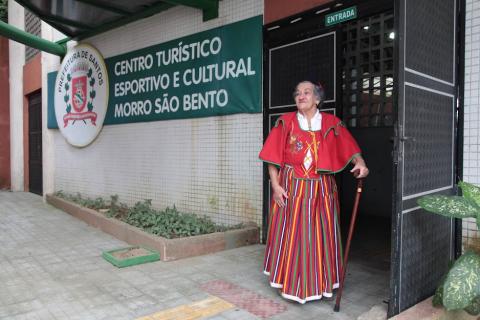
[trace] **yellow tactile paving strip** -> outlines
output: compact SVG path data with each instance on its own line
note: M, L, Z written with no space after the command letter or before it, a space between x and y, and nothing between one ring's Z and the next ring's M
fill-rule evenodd
M212 296L204 300L199 301L169 309L161 311L157 313L139 318L136 320L193 320L215 315L227 310L232 309L235 307L233 304L228 303L228 302L217 297Z

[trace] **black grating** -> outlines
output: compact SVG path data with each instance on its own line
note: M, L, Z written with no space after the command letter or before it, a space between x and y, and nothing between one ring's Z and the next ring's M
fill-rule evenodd
M293 96L294 87L301 81L306 80L321 83L325 90L326 102L322 107L322 111L335 114L335 107L337 91L335 85L338 80L336 73L337 49L336 35L335 31L330 31L319 34L320 30L315 22L315 28L310 28L308 33L301 31L303 24L289 25L289 29L282 30L282 36L275 38L270 47L266 47L264 53L267 61L264 65L264 74L269 75L264 78L264 138L268 136L271 128L277 119L286 112L292 112L297 110ZM267 218L270 208L270 182L267 168L264 164L263 222L262 237L265 242L268 224ZM315 21L320 19L315 15ZM265 43L269 45L269 39Z
M321 83L326 91L326 100L335 100L335 64L331 62L335 60L335 37L333 33L329 33L324 35L278 47L270 50L270 108L282 107L294 105L293 92L297 83L303 80L309 80Z
M422 89L406 86L405 91L405 132L406 140L404 146L404 178L403 195L407 196L452 185L453 173L453 125L454 113L453 98Z
M418 210L403 215L402 236L402 243L401 247L402 255L401 266L400 309L403 310L432 295L438 285L441 278L447 270L451 252L451 220L444 217L426 212L422 210Z
M343 32L342 50L343 106L344 113L343 118L349 127L370 127L393 126L393 83L394 62L393 57L394 35L394 18L392 12L372 16L368 18L351 22L345 25Z
M455 1L449 0L421 1L416 0L414 1L406 1L406 56L405 67L448 82L453 83L454 54L455 14Z
M399 105L398 116L399 123L396 127L395 152L398 156L395 211L397 216L394 222L393 267L389 318L428 297L433 293L453 256L453 247L455 236L452 220L420 210L416 201L425 194L454 194L456 114L455 105L458 88L454 78L455 71L454 56L456 26L454 22L456 0L423 1L402 0L396 1L395 20L396 26L400 32L398 39L398 60L396 64L399 70L396 85Z
M41 36L41 19L31 12L27 10L25 10L25 31L31 34L35 35L39 37ZM25 58L25 62L29 62L36 54L40 52L39 50L28 46L26 46Z

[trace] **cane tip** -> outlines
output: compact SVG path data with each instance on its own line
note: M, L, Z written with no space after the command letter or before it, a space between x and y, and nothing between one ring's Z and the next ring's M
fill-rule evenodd
M339 305L335 305L334 308L334 312L339 312L340 308L340 306Z

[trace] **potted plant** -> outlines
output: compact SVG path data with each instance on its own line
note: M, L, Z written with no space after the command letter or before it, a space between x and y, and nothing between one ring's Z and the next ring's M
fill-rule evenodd
M435 293L433 300L433 306L443 305L448 310L457 310L462 309L472 315L476 315L480 314L480 255L472 250L467 250L464 254L459 257L451 266L448 272L442 279ZM461 182L458 184L462 191L463 196L430 195L422 197L418 200L418 204L427 211L453 218L475 218L477 225L480 231L480 188L472 184Z

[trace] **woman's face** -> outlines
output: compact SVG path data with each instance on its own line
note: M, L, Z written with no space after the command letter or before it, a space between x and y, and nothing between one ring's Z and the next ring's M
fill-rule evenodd
M307 113L310 111L316 110L317 106L319 102L318 98L314 94L314 89L313 84L307 82L303 82L298 85L294 94L295 100L296 105L298 110L302 113Z

